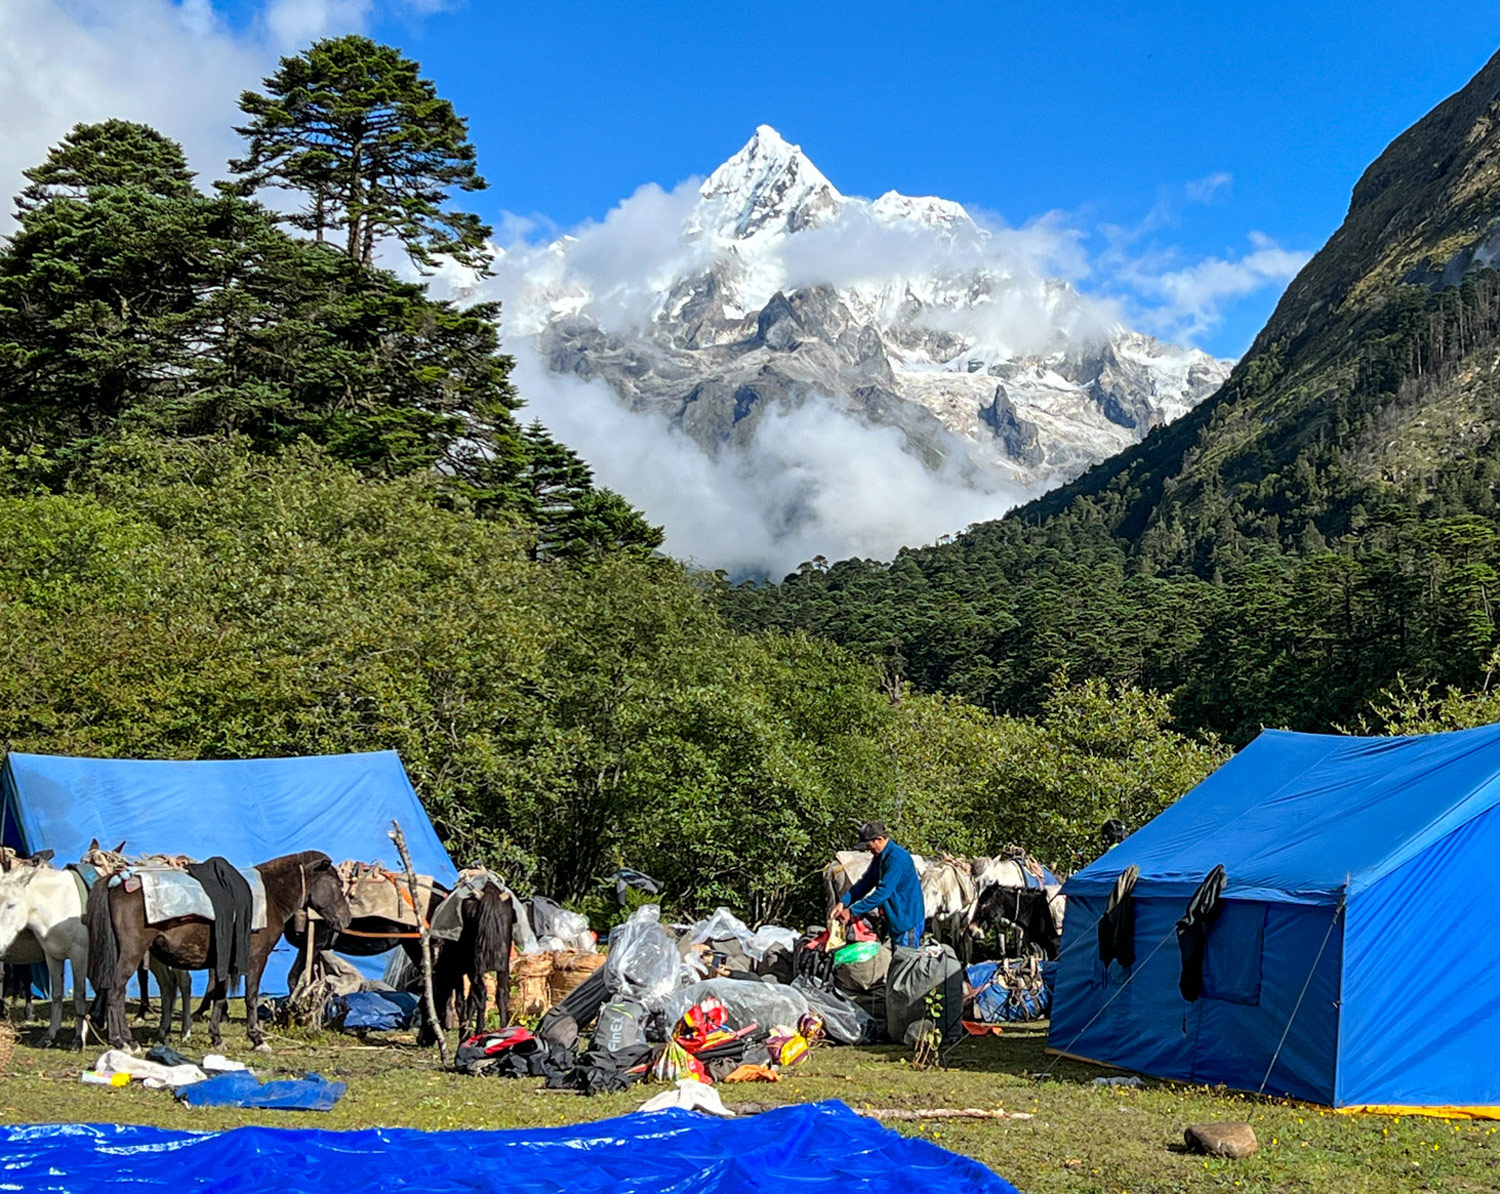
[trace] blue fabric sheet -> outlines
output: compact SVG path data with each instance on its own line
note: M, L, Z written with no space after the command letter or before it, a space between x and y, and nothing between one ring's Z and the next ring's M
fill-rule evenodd
M32 852L52 847L58 865L79 859L94 838L111 849L124 839L127 853L187 854L200 859L220 854L242 868L302 850L322 850L337 863L346 859L399 861L388 835L393 818L401 823L416 870L451 886L457 874L394 750L334 756L198 761L118 760L10 753L0 773L0 832L6 845ZM282 940L269 958L260 990L268 995L288 990L287 973L295 952ZM380 978L386 962L383 957L350 959L367 977ZM203 991L206 972L196 973L194 990Z
M788 1194L1017 1194L1014 1187L977 1162L921 1140L902 1136L836 1102L786 1106L755 1116L726 1121L678 1109L552 1129L426 1133L402 1128L343 1132L249 1127L221 1133L193 1133L138 1126L50 1125L0 1127L0 1172L7 1187L42 1192L74 1192L127 1183L139 1191L306 1194L367 1190L465 1194L486 1190L518 1194L657 1194L661 1191Z
M235 1071L213 1076L203 1081L176 1088L177 1098L190 1106L205 1107L212 1106L291 1110L329 1111L347 1090L347 1083L327 1081L314 1072L304 1078L263 1082L247 1071Z
M1000 1023L1046 1019L1051 1011L1056 962L1046 962L1041 966L1042 986L1035 990L1021 990L1013 996L1006 986L1000 983L991 984L1005 963L997 961L989 961L970 965L967 969L967 980L975 992L974 1009L977 1019L984 1023Z
M360 991L337 997L329 1001L325 1015L327 1019L340 1020L344 1029L367 1029L381 1031L392 1031L410 1026L415 1019L420 1000L416 994L400 991L381 992L371 991Z

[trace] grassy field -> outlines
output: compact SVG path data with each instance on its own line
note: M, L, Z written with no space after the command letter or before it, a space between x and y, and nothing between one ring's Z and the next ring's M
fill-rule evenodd
M1339 1115L1316 1108L1146 1080L1139 1088L1094 1086L1091 1080L1105 1072L1080 1064L1054 1061L1044 1053L1045 1025L1029 1025L958 1045L940 1070L913 1071L900 1048L820 1048L779 1083L721 1087L727 1104L840 1099L857 1108L1002 1107L1034 1118L892 1125L986 1163L1028 1194L1100 1191L1135 1194L1186 1190L1388 1192L1414 1190L1487 1191L1500 1189L1500 1125L1410 1117ZM400 1036L362 1042L343 1034L272 1035L270 1056L250 1054L240 1023L229 1025L225 1052L253 1064L263 1076L299 1075L310 1070L348 1082L348 1094L329 1114L193 1109L176 1103L168 1092L84 1086L78 1074L95 1057L31 1047L41 1028L28 1025L0 1084L0 1116L11 1122L83 1121L151 1124L184 1129L223 1129L250 1123L346 1128L380 1125L443 1129L559 1125L621 1114L637 1108L652 1088L593 1098L539 1091L539 1081L470 1078L440 1071L435 1055ZM1208 1159L1185 1151L1181 1131L1189 1123L1228 1119L1249 1120L1263 1145L1258 1155L1239 1161ZM201 1056L206 1037L184 1052Z

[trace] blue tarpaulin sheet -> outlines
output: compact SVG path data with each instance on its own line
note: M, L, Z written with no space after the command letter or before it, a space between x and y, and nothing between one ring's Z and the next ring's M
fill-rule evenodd
M334 756L200 761L121 760L10 753L0 774L0 837L5 844L32 852L51 847L58 865L79 859L94 839L111 849L124 840L127 853L185 854L201 859L220 854L237 866L250 866L302 850L323 850L337 863L346 859L399 863L388 833L393 818L401 823L416 870L451 886L457 874L394 750ZM260 989L265 993L285 992L293 951L283 940L269 959ZM383 959L350 959L370 977L379 977L385 965ZM204 973L195 975L196 990L203 990Z
M398 991L379 992L365 991L336 997L328 1002L325 1014L327 1019L340 1020L343 1028L388 1031L409 1027L416 1017L419 1001L415 994Z
M276 1080L263 1083L246 1070L214 1075L206 1080L177 1088L177 1098L191 1106L250 1107L268 1109L328 1111L337 1103L347 1089L347 1083L327 1081L313 1072L301 1079Z
M1014 1187L977 1162L921 1140L902 1136L834 1102L787 1106L742 1119L724 1120L675 1109L553 1129L434 1132L400 1129L373 1129L349 1132L248 1127L220 1133L194 1133L139 1126L41 1125L0 1127L0 1185L30 1191L78 1192L126 1183L136 1190L246 1192L274 1189L280 1194L409 1190L432 1194L597 1192L601 1194L657 1194L668 1191L828 1194L1016 1194Z

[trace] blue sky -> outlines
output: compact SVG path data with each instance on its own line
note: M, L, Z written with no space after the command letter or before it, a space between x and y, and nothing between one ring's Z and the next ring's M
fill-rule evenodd
M569 2L485 4L472 0L421 17L407 4L374 8L368 31L405 48L468 119L491 190L479 199L487 219L509 210L566 227L598 217L644 182L670 185L716 166L765 121L799 144L842 191L874 196L888 189L953 198L1020 225L1057 209L1086 234L1090 252L1105 251L1107 225L1132 231L1132 253L1165 270L1209 259L1231 263L1252 252L1252 232L1294 251L1314 251L1339 224L1358 174L1394 136L1467 81L1500 46L1500 6L1486 3L1180 3L956 4L866 3L644 4ZM1221 323L1196 335L1201 346L1224 355L1241 354L1276 302L1279 280L1220 306Z
M508 213L534 221L534 236L596 220L644 184L672 185L712 170L767 122L802 148L845 194L874 196L890 189L957 200L994 221L1020 227L1039 220L1079 248L1073 282L1115 302L1134 325L1229 356L1243 353L1293 271L1338 226L1357 176L1390 139L1467 81L1497 48L1500 3L1456 0L1213 4L999 3L652 3L588 0L5 0L0 4L0 186L7 190L76 121L116 116L147 121L182 141L204 180L222 176L224 158L237 151L235 95L314 37L358 30L402 47L468 119L491 190L464 200L499 227Z

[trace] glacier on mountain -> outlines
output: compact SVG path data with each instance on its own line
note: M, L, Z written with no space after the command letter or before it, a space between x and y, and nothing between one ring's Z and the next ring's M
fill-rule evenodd
M624 408L683 434L711 459L733 459L742 473L769 416L821 403L849 422L894 433L893 442L945 485L972 491L972 513L938 529L954 530L1032 493L1068 479L1193 407L1223 382L1231 363L1129 330L1102 304L1049 271L1026 230L987 227L955 201L888 192L873 201L842 194L794 144L763 124L745 146L696 187L643 188L599 222L543 245L503 251L496 267L508 338L544 371L606 386ZM768 526L800 542L820 507L798 500L759 514ZM888 534L872 526L868 544L852 531L829 550L893 551ZM601 476L637 501L627 478L613 477L600 460ZM647 512L665 520L674 547L673 521L646 502ZM792 487L804 497L809 477L798 476ZM557 410L533 403L555 425Z

